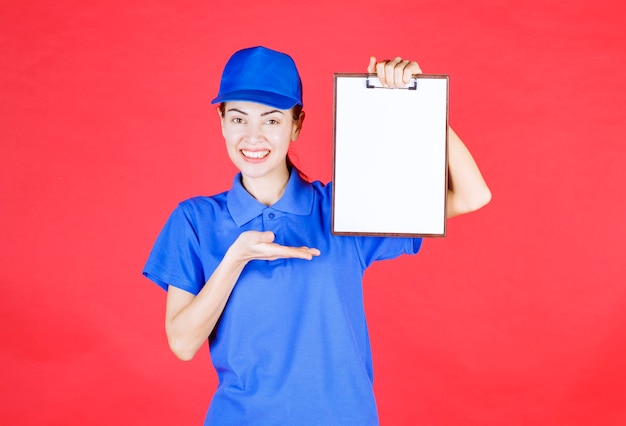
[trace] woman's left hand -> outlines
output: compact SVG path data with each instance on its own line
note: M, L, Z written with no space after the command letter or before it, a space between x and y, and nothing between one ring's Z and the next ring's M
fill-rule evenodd
M405 87L410 81L413 74L421 74L422 72L417 62L414 61L404 60L400 57L396 57L395 59L378 62L374 56L371 56L367 71L372 74L376 73L379 80L384 87L395 88Z

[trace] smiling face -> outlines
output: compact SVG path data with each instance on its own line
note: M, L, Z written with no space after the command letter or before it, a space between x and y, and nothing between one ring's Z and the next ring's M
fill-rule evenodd
M235 165L242 173L244 186L248 188L254 182L262 182L265 186L269 185L284 186L289 178L286 159L290 143L298 138L303 116L294 121L291 110L282 110L258 103L233 101L225 104L222 112L220 111L222 130L229 156Z

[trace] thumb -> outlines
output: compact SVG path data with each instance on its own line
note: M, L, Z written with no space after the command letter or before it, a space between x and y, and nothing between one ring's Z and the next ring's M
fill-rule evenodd
M275 237L274 233L270 231L265 231L267 232L262 232L260 238L260 242L265 243L270 243L274 241Z
M367 68L368 73L376 73L376 57L374 56L370 56L370 59L369 64Z

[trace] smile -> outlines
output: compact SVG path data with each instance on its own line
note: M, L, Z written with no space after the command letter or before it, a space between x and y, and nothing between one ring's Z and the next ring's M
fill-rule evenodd
M261 151L255 151L241 150L241 153L247 158L256 159L260 159L265 157L269 154L269 150Z

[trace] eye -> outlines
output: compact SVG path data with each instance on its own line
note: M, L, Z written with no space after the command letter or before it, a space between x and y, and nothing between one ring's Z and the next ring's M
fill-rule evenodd
M265 122L270 125L276 125L280 124L279 120L272 118L269 119Z
M244 122L243 118L239 117L233 117L231 121L235 124L243 124Z

